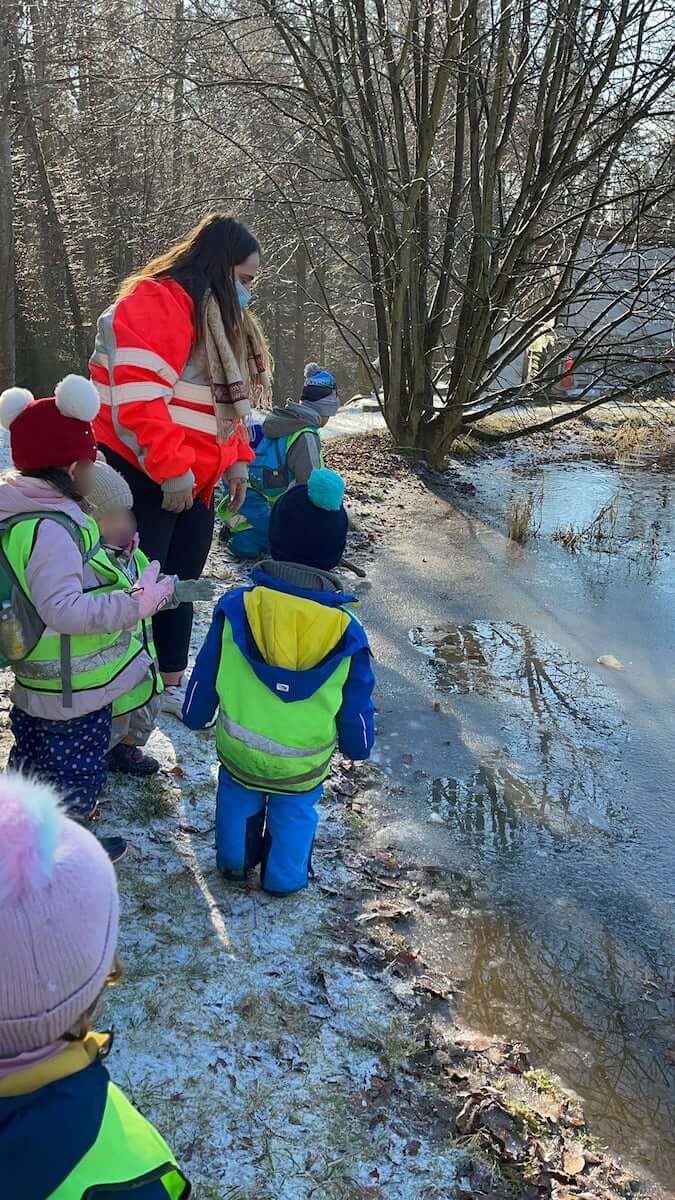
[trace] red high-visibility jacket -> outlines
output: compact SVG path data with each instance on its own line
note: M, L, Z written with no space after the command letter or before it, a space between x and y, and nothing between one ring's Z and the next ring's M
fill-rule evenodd
M167 279L141 281L128 296L115 302L98 319L95 349L90 362L90 373L101 398L101 410L94 424L97 440L137 466L159 485L171 479L175 491L183 483L208 503L219 479L226 472L245 476L245 464L254 458L254 453L241 433L219 446L216 439L216 425L204 346L195 342L194 306L190 297L177 282Z

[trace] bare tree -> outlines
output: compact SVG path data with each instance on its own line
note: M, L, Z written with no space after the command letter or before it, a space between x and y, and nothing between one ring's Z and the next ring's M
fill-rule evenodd
M624 153L637 136L654 143L653 130L667 114L675 78L675 47L668 28L673 14L657 0L560 0L554 5L518 0L489 8L477 0L401 0L399 4L346 0L338 5L310 6L302 0L259 0L286 52L277 67L275 105L291 120L312 130L356 198L367 251L386 419L396 438L440 460L457 434L525 394L545 396L570 353L578 370L589 363L588 401L598 403L593 387L617 393L636 378L606 371L608 359L646 365L646 377L661 374L652 348L646 347L650 289L672 286L675 258L668 248L642 277L632 277L622 304L609 299L577 329L568 315L601 293L607 276L630 273L640 224L674 193L673 171L664 171L666 152L637 179L624 169ZM524 387L520 372L524 352L535 339L555 327L563 334ZM624 333L629 318L633 345L628 351ZM270 94L269 69L260 88Z
M11 148L11 109L10 105L11 73L10 49L11 45L11 7L8 3L0 15L0 389L15 383L15 277L13 199L13 170Z

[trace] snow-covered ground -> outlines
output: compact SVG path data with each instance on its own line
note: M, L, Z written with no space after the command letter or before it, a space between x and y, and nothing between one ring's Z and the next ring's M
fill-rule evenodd
M107 785L101 830L127 835L131 851L119 868L122 909L120 951L125 970L124 982L111 993L107 1011L117 1031L109 1069L140 1109L156 1123L174 1147L201 1200L296 1200L386 1195L388 1200L447 1197L456 1173L457 1152L430 1141L395 1079L415 1040L393 996L361 969L341 913L341 897L351 889L355 873L346 863L354 834L339 794L323 802L315 866L317 877L305 893L281 901L267 896L257 887L228 886L216 872L213 837L216 764L213 731L194 734L172 717L164 717L149 746L162 762L162 775L146 783L113 777ZM209 607L201 605L193 643L196 649L207 627ZM210 567L220 577L228 573L217 547Z

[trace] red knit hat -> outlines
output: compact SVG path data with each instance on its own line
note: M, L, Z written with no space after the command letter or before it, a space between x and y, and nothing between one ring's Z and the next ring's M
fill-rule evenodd
M52 468L66 468L79 461L96 461L96 440L91 423L98 413L100 405L98 394L93 384L83 377L71 374L58 384L53 397L36 400L30 391L16 387L8 389L0 395L0 426L9 431L12 459L17 469L27 472Z

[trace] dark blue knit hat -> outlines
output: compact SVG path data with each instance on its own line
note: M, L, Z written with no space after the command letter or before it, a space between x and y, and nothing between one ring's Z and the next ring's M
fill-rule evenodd
M306 375L302 393L302 402L312 405L320 416L327 417L333 416L338 410L339 404L337 392L337 382L331 373L317 367L312 374ZM313 368L317 364L310 364Z
M341 560L345 549L349 519L343 506L344 482L340 475L322 467L313 471L306 485L295 485L279 499L272 509L269 530L269 536L272 558L278 561L293 562L321 570L333 570Z

